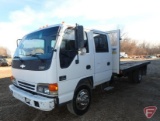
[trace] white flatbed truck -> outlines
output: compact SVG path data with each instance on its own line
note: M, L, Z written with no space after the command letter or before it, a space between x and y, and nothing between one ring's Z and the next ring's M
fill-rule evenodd
M74 26L67 25L63 23L58 25L50 26L41 29L30 33L23 37L19 43L15 52L12 62L12 74L11 79L13 83L9 87L10 90L15 98L23 102L32 107L45 111L50 111L56 107L67 103L67 107L70 112L76 115L82 115L87 112L90 106L91 102L92 91L96 86L107 82L109 83L112 77L117 76L127 76L135 82L140 82L142 78L141 77L146 74L147 66L150 62L130 63L120 64L120 47L119 43L120 39L120 31L116 30L107 32L96 30L83 29L83 26L78 25Z

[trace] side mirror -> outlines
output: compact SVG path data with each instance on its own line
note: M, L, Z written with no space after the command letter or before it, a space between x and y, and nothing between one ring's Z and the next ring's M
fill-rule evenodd
M17 48L19 44L22 39L17 39Z
M77 44L77 48L78 50L84 47L84 33L83 26L79 25L76 24L76 36Z

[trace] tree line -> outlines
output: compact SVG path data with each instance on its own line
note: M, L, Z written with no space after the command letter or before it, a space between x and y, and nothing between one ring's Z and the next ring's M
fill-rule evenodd
M11 52L8 48L1 46L0 47L0 57L9 58L11 58Z
M7 48L4 47L0 47L0 56L3 57L8 57Z
M122 52L126 52L127 54L132 56L133 55L155 55L160 54L160 44L156 45L153 45L149 43L144 41L140 43L139 41L126 37L124 38L120 41L121 48L120 51Z
M156 45L152 45L149 43L145 42L145 41L140 43L136 40L126 37L124 38L120 41L121 50L120 48L121 53L122 52L126 52L129 55L155 55L160 54L160 44ZM0 56L6 57L10 57L10 56L7 52L7 48L0 46Z

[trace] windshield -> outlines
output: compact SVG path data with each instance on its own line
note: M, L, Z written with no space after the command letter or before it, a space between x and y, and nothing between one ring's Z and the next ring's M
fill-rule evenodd
M15 59L17 57L23 58L34 57L36 57L32 55L37 55L44 59L48 59L51 58L53 50L54 50L54 48L56 41L57 35L59 28L59 26L55 27L54 27L41 30L34 32L29 34L24 37L23 38L16 50L15 54L14 55Z

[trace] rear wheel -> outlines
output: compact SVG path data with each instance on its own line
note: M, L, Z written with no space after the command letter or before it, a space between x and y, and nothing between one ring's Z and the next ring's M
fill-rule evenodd
M67 107L69 111L73 114L78 115L82 115L87 112L90 106L91 100L91 89L87 86L80 86L76 91L74 95L74 97L71 103L67 104Z
M140 83L142 80L142 74L140 69L139 71L137 71L135 75L135 79L134 82L136 83Z
M140 83L142 80L142 71L141 70L137 70L129 74L129 80L133 82L134 83Z

